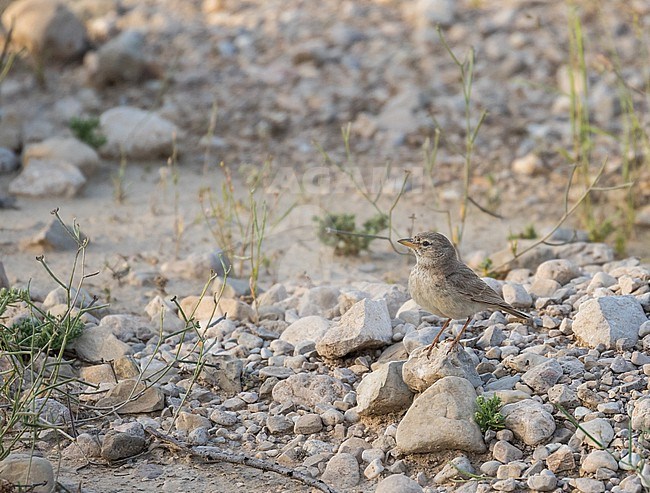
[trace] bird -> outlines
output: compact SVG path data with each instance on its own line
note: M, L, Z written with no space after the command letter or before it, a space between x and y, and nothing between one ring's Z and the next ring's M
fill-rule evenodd
M487 310L500 310L526 320L533 319L530 315L516 309L509 304L495 291L491 288L469 267L460 260L454 247L447 237L437 232L421 232L411 237L398 240L398 242L412 250L416 257L416 264L410 272L408 287L411 298L424 309L439 317L447 319L427 350L427 358L438 342L440 336L452 320L468 319L448 349L447 354L456 346L475 314Z

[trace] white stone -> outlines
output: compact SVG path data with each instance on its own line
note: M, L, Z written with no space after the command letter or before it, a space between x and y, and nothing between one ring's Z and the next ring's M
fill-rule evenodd
M154 113L127 106L122 106L107 110L100 117L101 132L105 135L107 142L99 151L110 157L119 158L123 156L135 159L154 159L160 157L169 157L173 150L173 142L179 131L174 124Z
M330 327L330 322L326 319L318 315L312 315L298 319L286 328L281 334L280 339L290 343L294 346L301 342L309 340L315 343L319 342Z
M480 453L486 450L482 434L473 418L476 410L476 392L472 384L466 379L453 376L448 376L438 381L421 394L411 406L397 428L396 440L398 448L405 454L434 452L443 450L454 449Z
M92 175L99 165L99 157L96 151L91 147L78 139L71 137L52 137L40 142L30 144L24 149L23 160L24 166L29 166L32 160L60 161L74 165L87 177Z
M385 300L374 300L364 299L358 302L343 315L338 323L334 324L324 335L322 339L316 344L316 349L320 355L331 358L336 358L344 356L352 352L364 349L380 347L390 343L392 339L392 325Z
M33 159L28 166L24 168L20 175L10 183L9 190L11 194L34 197L48 197L55 196L74 197L85 184L86 180L80 170L75 166L67 162L39 159Z
M633 347L638 339L639 328L647 319L642 307L635 298L626 296L605 296L595 299L590 299L581 304L572 326L573 332L581 343L593 348L601 344L610 349L615 348L618 340L623 340L623 347L628 348Z

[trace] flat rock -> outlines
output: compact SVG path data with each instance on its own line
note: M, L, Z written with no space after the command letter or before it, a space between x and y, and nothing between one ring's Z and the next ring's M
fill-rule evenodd
M157 387L148 387L142 382L136 382L136 380L126 380L119 383L107 393L106 397L98 400L96 406L99 408L116 408L115 411L119 414L132 414L147 413L161 410L164 406L165 398L163 392Z
M281 334L280 339L290 343L294 346L301 342L309 340L315 343L319 342L330 327L330 322L326 319L318 315L313 315L300 318L287 327Z
M521 401L503 406L500 413L504 416L506 428L512 431L516 437L528 445L533 446L538 444L546 440L552 436L556 428L556 425L552 415L545 410L540 403L531 399L526 399Z
M474 419L477 395L472 384L468 380L454 376L447 376L433 384L415 400L398 426L396 436L397 447L404 453L425 453L451 449L481 453L486 450L482 434Z
M419 347L411 353L402 370L404 381L409 388L416 392L422 392L441 379L448 376L460 377L469 381L475 388L482 384L474 363L465 350L453 351L447 354L447 346L441 344L431 350L431 357L427 357L427 347Z
M0 462L0 479L3 479L14 485L39 485L29 489L29 490L35 493L51 493L55 491L56 484L52 465L47 459L27 454L12 453Z
M70 163L62 161L46 159L31 159L29 166L25 167L19 176L12 180L9 186L9 192L15 195L31 197L47 197L58 196L71 198L76 196L86 182L84 175L77 167Z
M408 408L413 398L413 393L403 381L402 374L403 361L396 361L382 365L378 370L366 375L357 387L357 412L361 415L379 415L401 411Z
M172 123L154 113L127 106L120 106L105 111L100 117L100 127L107 140L100 150L101 153L109 157L118 158L123 155L133 159L154 159L160 157L169 157L173 150L173 138L180 133L178 128Z
M287 379L279 381L272 390L272 396L274 401L282 403L289 402L311 408L320 403L332 403L337 400L341 400L348 391L344 384L330 376L304 373L289 376Z
M634 347L638 339L639 327L648 320L641 305L633 296L604 296L602 297L588 300L581 304L575 317L572 326L573 332L581 343L593 348L601 344L610 349L615 348L618 340L622 340L624 349Z
M316 345L316 349L321 356L332 358L338 358L359 350L371 348L381 347L390 343L392 339L392 328L391 321L385 300L376 300L364 299L358 302L343 315L338 323L333 325Z
M99 166L99 157L96 151L91 147L85 143L73 137L58 137L52 137L40 142L27 145L23 154L23 164L29 167L31 160L37 160L60 161L70 163L79 169L85 177L91 176Z

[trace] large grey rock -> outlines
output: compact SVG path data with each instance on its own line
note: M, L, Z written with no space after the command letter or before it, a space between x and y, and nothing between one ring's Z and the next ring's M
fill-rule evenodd
M281 334L280 339L290 343L294 346L301 342L309 340L315 343L319 342L330 327L330 322L326 319L318 315L312 315L298 319L286 328Z
M474 419L477 395L472 384L466 379L453 376L447 376L435 383L416 399L398 426L396 436L397 447L404 453L425 453L451 449L481 453L486 450L482 434Z
M7 7L2 16L2 25L7 32L13 25L12 44L25 49L40 60L46 62L52 59L65 60L72 59L82 54L87 44L85 27L72 11L66 7L64 3L56 0L19 0L12 3Z
M108 142L99 150L105 155L116 158L123 156L134 159L154 159L160 157L167 157L171 155L173 148L173 139L179 132L174 124L154 113L127 106L123 106L109 109L100 116L100 122L101 130Z
M55 491L56 482L55 481L53 467L47 459L27 454L12 453L0 462L0 479L5 480L14 485L39 485L28 490L35 493L51 493ZM6 491L15 491L12 489Z
M414 480L402 474L393 474L380 481L374 493L422 493L423 491L422 487Z
M593 447L601 449L606 449L614 437L614 429L607 419L601 418L596 418L589 421L581 423L575 433L575 437L579 440Z
M316 345L317 350L320 355L331 358L337 358L362 349L381 347L391 342L392 338L392 328L391 321L385 300L374 300L364 299L358 302L343 315L338 323L333 325Z
M109 430L104 437L101 448L101 456L108 461L115 461L136 455L143 451L146 444L143 428L141 424L137 422L128 423L129 427L124 431L113 430Z
M504 300L512 306L516 308L529 308L532 304L532 298L527 290L519 283L508 282L503 285L502 292Z
M573 332L581 343L593 348L601 344L610 349L615 348L618 340L622 340L624 349L634 347L638 339L639 326L648 320L641 305L633 296L605 296L588 300L581 304L572 325Z
M243 364L242 360L234 356L228 354L216 355L209 354L205 359L206 363L203 367L200 375L201 379L218 388L230 397L235 395L242 391L241 377L243 369Z
M359 289L368 293L373 300L385 299L389 313L391 318L395 318L399 309L410 297L405 287L401 285L373 282L359 282L354 285Z
M366 375L357 387L357 412L361 415L380 415L404 410L411 404L413 393L403 381L402 374L403 361L394 361L381 366L378 370Z
M80 359L90 362L112 361L133 353L131 346L120 340L112 333L109 327L96 326L85 328L77 339L68 344L68 348L74 350Z
M298 313L300 317L304 317L314 315L318 315L327 318L332 318L339 314L339 299L340 291L338 288L330 286L319 286L310 289L303 294L298 305Z
M88 53L83 60L89 80L94 84L101 87L126 82L139 82L151 74L144 51L145 43L145 37L143 33L135 30L126 30L100 47L96 52Z
M342 491L349 491L359 483L360 478L359 465L356 459L352 454L346 453L337 453L328 462L324 472L320 479L327 484Z
M23 155L23 164L28 167L33 160L62 161L74 165L82 172L85 177L91 176L99 166L99 157L97 153L93 148L77 139L72 137L51 137L41 142L29 144L25 149Z
M631 425L633 429L639 431L650 430L650 397L646 397L635 400L631 418Z
M158 387L145 385L143 382L138 382L135 380L124 380L111 389L104 398L98 400L96 404L96 408L114 409L119 414L133 414L148 413L161 410L164 407L165 397L163 393Z
M465 350L453 351L447 354L447 346L439 345L431 350L431 357L427 357L427 347L419 347L413 351L404 365L402 372L404 381L409 388L416 392L422 392L441 379L448 376L460 377L469 381L474 387L478 387L482 382L475 365L471 358Z
M562 366L554 359L550 359L540 364L535 366L522 375L521 380L527 385L540 394L545 394L550 388L554 386L563 374Z
M501 412L505 419L505 424L506 428L512 431L516 437L528 445L533 446L538 444L546 440L552 436L556 428L556 425L552 415L545 410L540 403L531 399L526 399L521 401L503 406Z
M286 379L279 382L275 385L272 391L272 396L274 401L284 403L293 403L297 405L301 405L308 408L312 408L320 403L332 403L336 400L341 400L349 390L346 386L336 379L327 375L321 375L306 373L301 373L290 376Z
M12 180L9 186L9 192L16 195L32 197L42 197L61 196L70 198L76 196L83 186L86 180L80 170L75 166L67 162L47 159L31 159L29 166L25 167L19 176Z
M580 276L580 270L578 266L569 260L565 259L555 259L546 261L539 265L534 276L538 279L548 279L556 281L561 285L565 285L574 278Z

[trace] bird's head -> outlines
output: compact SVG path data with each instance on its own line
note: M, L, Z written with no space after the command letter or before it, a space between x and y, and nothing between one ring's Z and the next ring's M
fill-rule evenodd
M442 234L435 232L425 232L417 234L410 238L405 238L398 240L399 243L413 250L418 260L418 261L425 260L437 261L451 259L457 259L456 250L450 241Z

